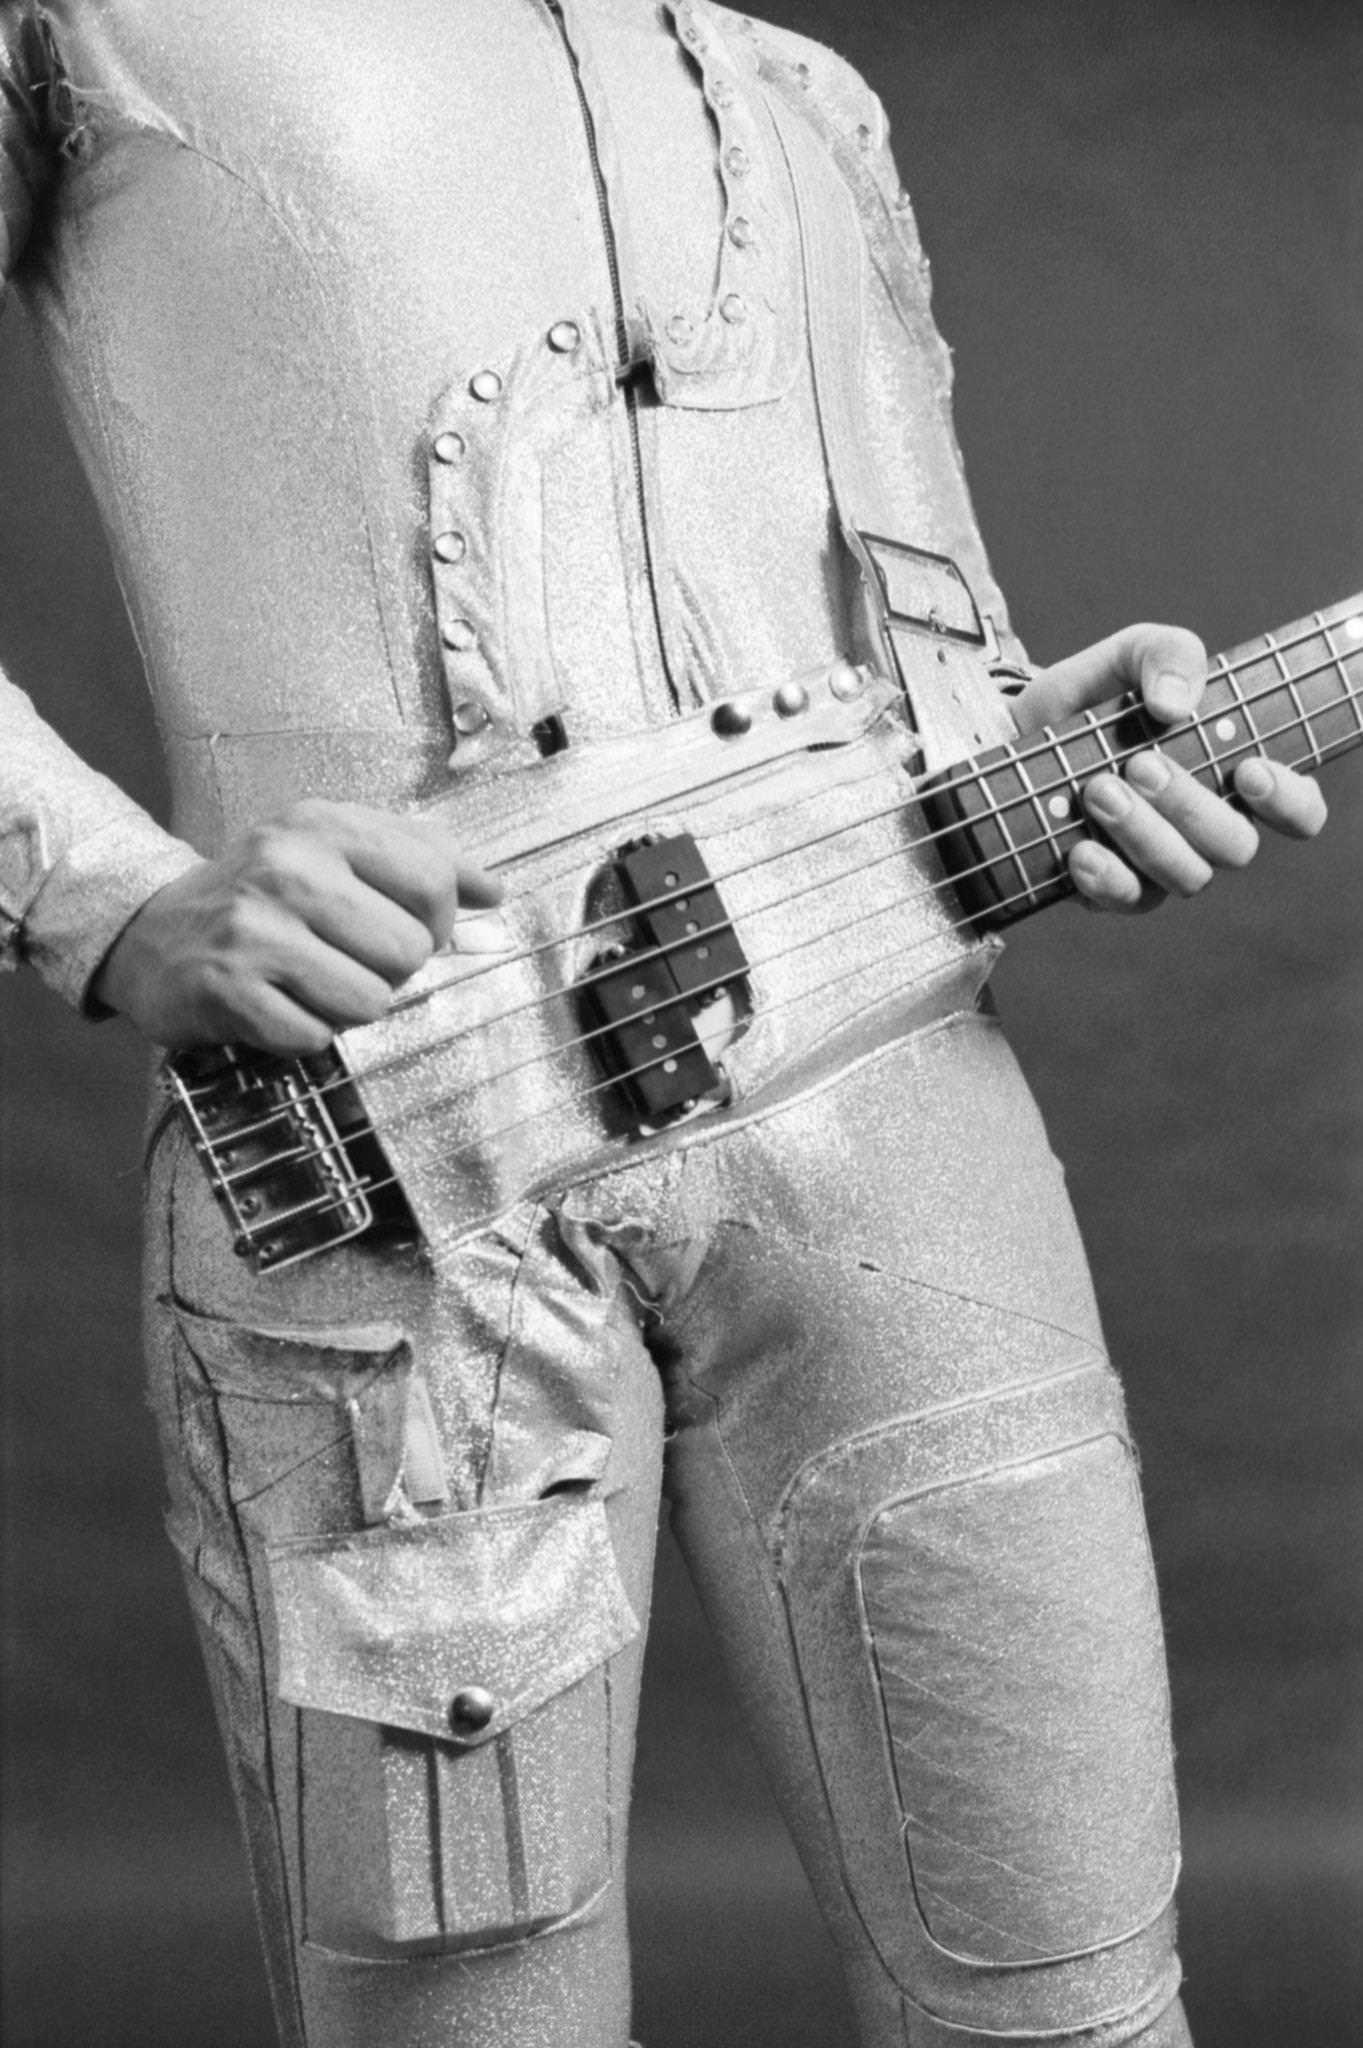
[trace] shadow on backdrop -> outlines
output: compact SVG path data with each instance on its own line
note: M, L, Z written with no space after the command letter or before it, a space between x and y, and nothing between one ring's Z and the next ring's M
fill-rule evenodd
M1363 1751L1360 1747L1360 1025L1359 856L1363 842L1363 759L1332 772L1333 832L1310 851L1270 846L1252 875L1138 925L1057 912L1020 933L997 982L1002 1005L1067 1164L1138 1429L1170 1631L1188 1841L1184 1948L1199 2048L1348 2048L1363 2037ZM1223 646L1362 586L1363 34L1354 6L973 0L790 0L772 13L844 49L882 90L936 272L938 317L958 352L958 424L994 561L1035 655L1048 660L1132 617L1173 617ZM160 1483L140 1392L134 1280L137 1150L146 1060L122 1027L89 1028L24 979L2 988L6 1696L4 2027L8 2048L266 2048L271 2034L228 1797L178 1581L160 1529ZM671 1551L664 1552L644 1712L633 1876L641 2036L651 2048L833 2048L850 2040L832 1962ZM94 520L19 317L0 328L0 657L74 742L153 806L161 799L138 668Z

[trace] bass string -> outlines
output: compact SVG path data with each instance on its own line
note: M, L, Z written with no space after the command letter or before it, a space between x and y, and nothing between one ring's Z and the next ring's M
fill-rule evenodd
M1113 708L1105 717L1089 714L1080 732L1058 740L1054 727L1041 727L1041 737L1031 746L1019 748L1000 767L1019 767L1060 750L1087 734L1102 736L1141 710L1139 704L1127 699ZM567 932L550 936L526 948L502 955L460 978L462 986L499 967L533 959L556 948L579 942L617 924L620 913L607 914ZM1234 705L1247 711L1254 704L1289 688L1292 684L1309 681L1338 667L1350 701L1354 701L1354 690L1342 668L1343 657L1331 653L1328 659L1289 677L1278 677L1271 685L1251 693L1236 692ZM1327 638L1331 628L1324 624L1303 629L1294 639L1244 660L1235 668L1213 666L1207 684L1230 680L1253 661L1270 658L1273 651L1285 655L1313 638ZM960 774L946 776L934 787L933 796L943 796L974 786L980 779L976 760L962 765ZM718 887L782 855L787 849L777 851L706 879L709 886ZM685 884L630 908L633 914L642 915L667 906L697 887ZM1158 734L1122 751L1105 748L1107 761L1116 768L1163 737ZM419 991L393 1005L394 1010L419 1006L439 994L439 988ZM846 778L841 786L852 788L887 771L882 763L857 776ZM1038 786L1031 794L1040 797L1068 787L1072 778L1061 777L1060 781ZM905 851L937 839L952 828L945 826L906 843ZM902 807L898 802L856 821L861 824L894 813ZM774 808L768 815L775 817L809 799L802 795ZM1306 725L1313 714L1299 714L1292 724ZM1190 730L1207 721L1199 717L1190 722ZM813 847L827 834L800 844Z
M1251 663L1286 655L1314 638L1324 638L1329 658L1249 694L1236 690L1235 707L1248 711L1253 704L1337 669L1345 686L1346 701L1356 702L1356 694L1342 664L1348 657L1334 653L1328 634L1344 620L1327 621L1317 614L1318 623L1305 624L1295 638L1275 643L1244 658L1235 666L1213 664L1208 683L1230 680ZM494 956L457 977L461 988L506 967L529 962L549 952L582 941L616 925L623 914L644 915L670 905L697 888L696 884L680 886L621 912L609 913L565 933L554 934L529 946ZM1017 750L1001 767L1017 767L1062 750L1086 734L1103 735L1140 709L1128 699L1102 718L1090 713L1080 732L1059 740L1052 727L1043 727L1037 743ZM718 888L792 852L803 850L882 817L895 815L904 805L899 801L789 848L781 848L708 878L700 885ZM442 983L396 999L388 1015L419 1008L442 994L449 984ZM977 766L970 762L958 776L944 778L932 792L936 797L971 787L980 780ZM1074 779L1063 775L1059 780L1031 787L1018 801L1024 803L1070 788ZM1299 713L1290 723L1232 752L1254 752L1256 745L1298 726L1306 727L1316 713ZM1121 751L1105 748L1109 764L1116 769L1157 741L1156 737ZM903 852L937 841L956 828L947 825L905 842ZM851 788L889 771L880 762L860 775L845 778L840 786ZM809 800L807 793L773 809L768 816L777 816ZM1208 720L1198 717L1188 727L1195 730ZM410 1055L396 1055L398 1064Z
M921 937L908 946L897 946L807 986L763 1008L763 1017L772 1015L896 959L904 959L928 944L941 944L970 925L971 919L960 917ZM390 1124L391 1128L504 1081L527 1066L551 1068L556 1057L600 1034L595 1032L562 1043L468 1087L430 1098ZM563 1106L575 1107L620 1084L656 1068L673 1055L670 1050L622 1071L564 1092ZM524 1125L539 1121L546 1112L542 1106L496 1127L454 1150L449 1159L455 1162L498 1145ZM255 1235L263 1236L302 1215L322 1215L346 1206L346 1196L325 1195L279 1212L256 1228ZM370 1195L401 1183L397 1174L360 1182L358 1191ZM826 935L821 934L768 955L753 966L768 966ZM1027 886L1000 900L999 909L1027 900L1034 892ZM920 972L889 993L906 994L929 976ZM894 906L886 906L849 921L842 929L852 929ZM1049 843L1043 836L1017 849L1021 854ZM448 1044L467 1034L458 1032L441 1044ZM916 893L936 895L935 885ZM1293 728L1287 724L1267 737Z
M365 1070L362 1079L376 1078L397 1071L457 1042L461 1038L489 1032L522 1014L561 1001L566 991L533 994L471 1027L467 1027L433 1043L389 1055ZM830 887L936 842L956 827L943 827L907 840L830 877L819 877L789 890L748 914L767 914L817 890ZM688 885L693 894L706 887L717 887L741 875L747 875L776 860L794 857L812 847L842 837L900 812L902 803L871 812L789 846L783 846L699 884ZM950 880L960 882L1043 847L1060 834L1044 831L1037 837L1021 844L1011 842L1008 852L957 871ZM1300 713L1272 730L1223 753L1218 760L1223 763L1249 757L1270 741L1307 727L1313 714ZM641 968L667 955L676 946L654 946L630 955L627 962L591 972L574 984L573 993L628 967ZM1072 777L1047 784L1038 784L1016 802L1024 806L1037 805L1048 795L1072 787ZM533 950L500 956L495 964L502 967L514 966L554 946L565 944L577 933L543 942ZM353 1084L351 1075L345 1074L302 1091L303 1099L316 1101ZM240 1143L266 1129L287 1111L277 1110L233 1132L231 1142ZM730 930L730 920L723 919L686 936L691 944ZM613 1027L601 1026L557 1047L560 1052L606 1033ZM904 903L935 893L941 883L934 881L909 894ZM654 904L635 906L630 913L618 912L604 923L617 925L624 914L641 915ZM733 978L729 972L691 992L698 995ZM452 984L461 990L487 970L481 969ZM453 986L447 983L425 993L427 1000ZM1007 902L1022 901L1032 891L1025 887ZM1113 757L1119 762L1144 749L1137 748ZM677 891L670 897L654 899L659 904L675 901L682 892ZM751 965L766 965L783 956L779 954ZM522 1068L545 1056L536 1055L519 1064ZM851 786L866 778L857 777L844 786ZM1258 693L1262 696L1277 694L1277 689ZM491 1078L500 1079L513 1068ZM875 773L889 772L882 766Z

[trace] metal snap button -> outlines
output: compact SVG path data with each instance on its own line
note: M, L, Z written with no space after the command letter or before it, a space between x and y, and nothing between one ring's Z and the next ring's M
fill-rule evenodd
M457 732L467 737L484 729L490 722L490 714L485 706L475 700L464 700L455 705L452 712L452 721Z
M574 321L564 320L555 323L549 330L547 338L549 347L556 353L567 354L574 352L580 345L582 337L580 329Z
M466 445L462 436L455 431L446 431L437 436L433 445L434 454L441 463L453 464L461 460L466 451Z
M725 296L720 305L721 317L729 324L742 324L748 319L748 309L744 299L739 293L730 293Z
M779 716L785 718L796 716L808 709L810 700L808 690L799 682L788 682L778 686L773 696L773 706Z
M458 1738L466 1738L481 1733L489 1726L496 1713L495 1697L483 1687L471 1686L462 1689L454 1695L449 1708L448 1719L453 1734Z
M497 372L485 368L474 374L470 381L470 391L474 397L485 403L495 402L502 394L503 380Z
M447 564L457 564L465 558L467 551L467 541L462 533L452 530L439 534L433 542L433 552L440 561Z
M442 639L445 646L452 651L461 652L469 651L476 645L477 637L475 629L470 621L465 618L457 618L448 622L442 629Z
M728 238L733 245L739 248L749 248L754 240L754 232L751 222L743 216L737 216L728 224Z
M715 708L711 716L711 725L716 734L725 737L739 736L748 732L753 725L753 713L748 705L736 700L723 700Z

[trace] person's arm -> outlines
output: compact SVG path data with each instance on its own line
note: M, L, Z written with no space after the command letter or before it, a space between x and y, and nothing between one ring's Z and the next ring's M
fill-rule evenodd
M38 715L28 697L0 672L0 967L28 960L57 991L79 1007L87 1002L90 980L117 934L146 898L196 863L193 851L164 831L124 793L80 759ZM19 262L57 173L60 138L51 46L38 9L30 0L0 0L0 295Z
M176 1046L237 1040L286 1054L319 1050L337 1029L381 1016L397 988L450 933L458 903L487 906L499 900L499 885L460 862L443 828L354 806L307 802L239 837L216 859L204 860L71 750L16 686L0 672L0 968L29 962L64 998L93 1014L121 1011L153 1042ZM44 205L58 199L62 101L60 61L36 0L0 0L0 293L20 262Z

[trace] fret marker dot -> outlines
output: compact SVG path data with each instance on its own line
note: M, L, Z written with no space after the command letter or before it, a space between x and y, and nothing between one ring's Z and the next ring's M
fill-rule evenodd
M1343 629L1346 637L1356 641L1363 640L1363 614L1349 618L1346 622Z
M1237 731L1236 723L1233 718L1225 717L1216 722L1214 729L1216 738L1224 743L1232 741L1236 737Z
M1063 819L1069 817L1072 812L1072 801L1067 795L1058 794L1050 798L1047 808L1051 816L1057 819Z

